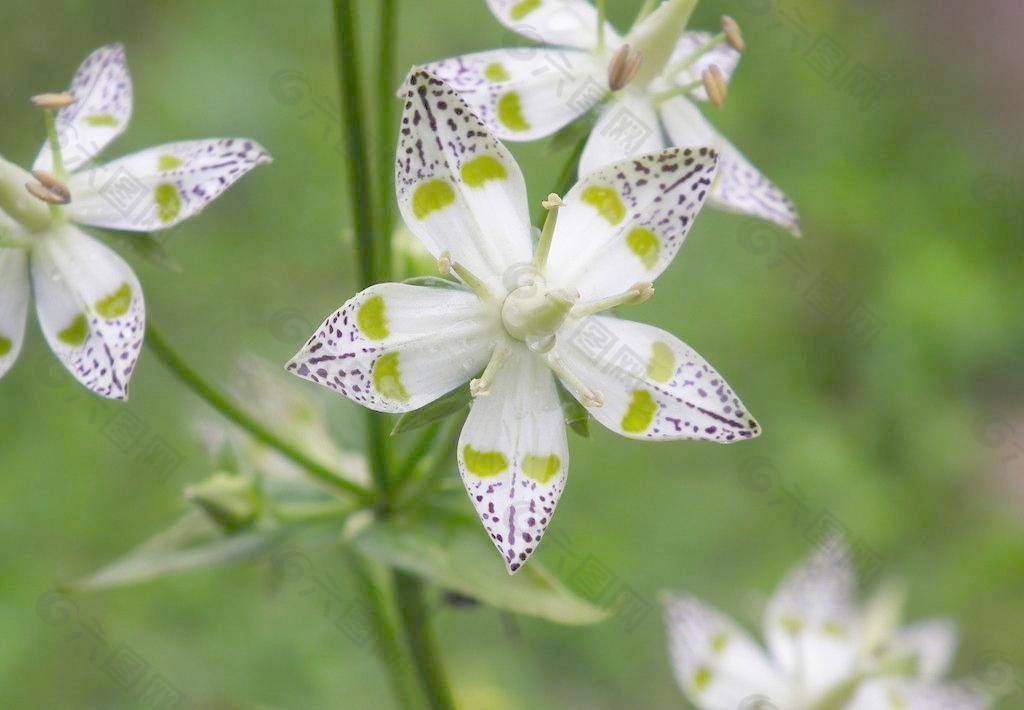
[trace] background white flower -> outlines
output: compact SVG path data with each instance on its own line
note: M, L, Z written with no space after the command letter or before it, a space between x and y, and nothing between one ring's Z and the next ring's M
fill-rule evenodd
M868 605L857 602L855 576L849 549L841 540L831 539L785 578L767 606L764 629L767 653L734 621L692 596L668 596L665 600L666 621L674 673L685 694L700 710L735 710L741 708L764 710L981 710L989 706L989 700L965 686L944 682L956 645L956 629L948 620L936 619L897 629L900 595L885 587Z
M729 43L742 46L731 20L727 20L728 33L684 32L696 0L669 0L635 24L623 39L608 22L599 33L598 13L587 0L487 0L494 15L512 31L552 47L496 49L452 58L426 65L427 70L450 83L503 140L530 141L551 135L596 107L598 115L580 160L580 177L607 164L670 146L711 146L720 153L720 171L708 201L713 207L763 218L799 235L800 219L793 203L705 118L696 103L709 100L702 77L710 70L716 73L722 92L739 62L740 52ZM628 56L642 57L633 77L621 86L614 64Z
M423 71L414 71L407 80L396 168L398 203L408 226L440 263L458 275L465 287L433 288L396 283L375 285L356 295L330 316L286 367L297 375L330 388L373 410L396 413L418 409L470 380L475 399L460 438L457 458L467 492L511 573L516 571L538 546L567 480L568 448L556 377L603 425L627 437L653 440L700 439L729 443L757 436L761 429L721 376L691 348L669 333L647 325L595 314L650 297L653 281L676 256L716 174L716 153L709 149L669 149L610 166L585 177L562 200L549 196L549 217L536 249L532 248L525 182L515 159L450 86Z
M0 246L0 376L4 375L19 354L24 336L30 292L29 272L41 327L52 350L81 383L103 397L126 400L129 381L141 348L145 327L145 308L141 287L131 267L113 251L77 228L75 224L142 233L169 228L196 214L252 168L270 161L270 156L259 144L240 138L195 140L159 145L99 166L89 167L88 162L124 130L132 113L132 87L122 44L102 47L88 56L75 73L68 93L74 101L59 110L54 121L63 165L56 166L49 141L43 146L30 173L0 158L0 203L12 218L0 223L0 233L8 247ZM33 175L48 181L54 179L70 196L70 203L48 205L26 192L26 185L38 190Z

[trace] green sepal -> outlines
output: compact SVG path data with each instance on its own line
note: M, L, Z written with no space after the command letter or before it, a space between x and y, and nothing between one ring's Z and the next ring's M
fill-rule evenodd
M591 418L588 411L565 388L560 381L555 380L557 387L565 424L575 433L584 438L590 438L589 424Z
M463 291L468 291L468 289L460 283L456 281L443 278L439 276L416 276L404 280L402 283L411 285L435 288L444 288Z
M416 410L401 415L391 431L391 436L416 429L441 420L459 412L468 407L472 400L468 386L460 386L438 399Z

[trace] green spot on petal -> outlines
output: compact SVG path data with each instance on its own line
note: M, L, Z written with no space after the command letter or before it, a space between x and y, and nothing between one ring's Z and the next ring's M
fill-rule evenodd
M521 20L529 14L541 6L541 0L522 0L512 7L510 11L510 17L514 20Z
M464 183L471 187L481 187L487 180L503 180L508 176L505 168L500 161L489 155L482 155L463 164L461 168L461 175Z
M728 644L729 638L726 633L719 633L712 638L711 643L711 647L714 653L718 654L722 653Z
M530 129L530 125L523 117L519 94L515 92L509 92L500 97L497 104L497 110L499 121L511 130L518 131L525 131Z
M804 626L803 621L799 618L787 616L779 618L779 623L785 631L793 635L799 634L802 630Z
M84 314L79 314L68 327L58 333L58 339L65 344L75 347L83 345L86 341L89 333L88 324Z
M623 203L614 189L605 187L590 186L583 191L581 199L595 208L604 219L614 226L622 222L625 217L625 209Z
M484 76L490 81L496 83L507 81L511 78L507 71L502 64L496 62L488 65L484 70Z
M621 426L624 431L631 433L641 433L649 427L657 410L657 405L647 390L634 390L626 415L622 419Z
M12 347L12 342L10 339L0 335L0 357L7 355L10 351Z
M471 473L479 477L489 477L497 475L506 470L508 466L506 457L500 451L478 451L468 444L463 449L463 459L466 469Z
M649 270L653 269L657 263L660 249L660 244L658 239L654 233L647 229L640 227L636 227L627 235L626 240L627 245L634 254L639 257L644 266Z
M399 359L398 353L394 352L382 356L373 364L372 379L376 390L383 398L403 402L408 401L409 397L401 381L398 363Z
M524 458L522 465L523 472L528 477L542 484L548 483L552 477L556 475L561 469L561 464L560 459L557 455L553 454L546 456L542 456L531 454L527 454Z
M161 222L169 222L175 219L179 213L181 208L181 199L175 186L168 183L162 183L156 187L154 195L158 211L158 217Z
M119 125L119 123L116 117L108 113L104 113L102 114L91 114L84 117L84 120L90 125L96 127L106 126L109 127L115 127Z
M131 289L127 283L123 283L115 292L96 302L95 307L96 311L106 320L111 321L124 315L128 310L130 306L132 298Z
M701 691L707 686L711 679L711 670L703 666L698 668L694 674L693 683L696 690Z
M372 340L380 340L385 338L389 335L389 331L385 314L385 305L383 297L378 295L370 298L359 308L356 318L357 326L364 335Z
M835 622L827 622L823 625L822 629L825 634L834 638L841 639L846 638L846 630L842 624Z
M675 369L675 358L672 350L667 344L660 342L654 342L652 345L652 355L647 364L647 373L648 377L656 382L665 383L669 381L674 373Z
M430 180L417 187L413 195L412 202L413 214L419 219L423 219L432 212L440 210L453 203L455 199L455 194L451 185L443 180Z
M183 165L183 161L177 157L172 155L161 155L158 159L157 167L158 171L168 171L174 169Z

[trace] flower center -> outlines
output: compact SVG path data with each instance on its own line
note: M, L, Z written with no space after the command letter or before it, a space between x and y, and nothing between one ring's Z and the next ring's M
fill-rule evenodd
M555 334L578 299L580 294L561 289L549 289L543 276L532 263L515 264L508 269L503 277L503 281L508 291L501 308L502 325L511 338L525 343L533 352L549 352L555 343Z

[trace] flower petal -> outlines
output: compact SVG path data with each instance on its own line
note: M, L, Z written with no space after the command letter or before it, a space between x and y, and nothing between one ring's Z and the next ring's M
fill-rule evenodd
M988 699L966 687L950 684L933 684L926 682L894 677L884 677L869 680L859 686L854 697L846 707L846 710L984 710L991 704Z
M335 390L363 406L382 412L406 412L425 405L468 380L484 368L494 345L496 319L473 294L459 290L422 287L403 284L387 283L373 286L357 294L327 319L285 367L300 377Z
M435 257L445 252L498 293L505 270L511 265L531 259L530 227L525 184L519 167L509 151L471 111L465 102L449 85L421 70L413 70L404 87L405 104L397 154L395 182L400 209L407 225Z
M947 673L952 663L958 636L955 624L947 619L930 619L897 630L890 640L886 650L888 654L898 658L910 657L914 660L915 676L931 681L941 678Z
M670 333L648 325L606 316L595 316L568 323L559 334L555 350L570 372L586 386L602 395L603 407L587 407L591 414L606 427L629 438L659 440L699 439L724 443L730 443L759 436L760 427L722 377L700 355ZM572 392L572 383L564 382Z
M129 382L142 346L145 326L145 309L142 289L133 271L121 257L101 243L70 226L64 226L57 231L46 235L36 244L31 261L32 279L40 325L51 348L69 371L86 387L105 398L127 400Z
M675 97L661 104L659 114L671 143L678 146L709 145L721 152L721 165L717 182L711 192L710 203L716 208L753 216L773 222L797 236L801 234L800 220L795 206L783 192L755 168L732 143L714 129L693 103L682 97Z
M780 708L792 705L786 683L765 653L744 630L726 616L691 596L671 596L664 600L665 618L674 673L681 688L694 705L703 710L734 710L745 707L744 701L758 695Z
M539 43L586 49L596 47L598 17L595 7L585 0L487 0L492 12L501 23L515 32ZM606 46L617 48L622 41L611 24L606 21L604 30Z
M718 67L728 84L742 56L739 52L727 44L722 44L708 51L699 57L690 65L677 71L671 76L665 77L671 86L686 86L701 80L703 73L713 65ZM711 41L714 35L708 32L692 31L683 34L677 43L668 64L669 69L677 66ZM690 92L691 96L702 101L709 101L706 91L702 86Z
M840 539L832 538L822 544L811 557L786 577L770 601L766 611L766 639L777 664L813 697L845 679L853 672L860 647L856 634L855 579L849 549Z
M578 289L584 300L600 298L621 293L636 283L652 281L662 273L676 255L711 187L717 166L717 153L709 148L681 149L673 148L610 165L583 177L564 198L566 205L560 209L548 263L548 280L559 285Z
M120 44L110 44L92 52L77 69L68 91L77 100L59 111L56 117L56 129L64 165L69 172L75 170L100 152L125 129L132 114L133 90L127 66L124 47ZM45 143L34 164L34 169L53 170L51 146Z
M8 371L17 359L23 343L30 293L28 270L28 253L22 249L0 248L0 378Z
M633 157L656 152L666 147L657 114L644 94L626 89L619 92L603 107L600 115L589 136L579 162L579 177L584 177L607 165Z
M195 140L166 144L141 151L72 176L68 184L73 198L68 208L72 220L94 226L131 231L151 231L169 228L200 211L255 166L271 162L269 154L258 144L245 138Z
M515 573L536 549L552 516L566 482L568 467L568 447L562 412L554 380L546 366L523 346L515 345L511 354L497 375L488 394L476 397L459 440L458 460L460 472L468 494L503 559L510 574Z
M450 84L467 102L474 112L503 140L532 141L552 134L586 112L608 93L606 70L590 53L572 50L537 48L518 48L487 51L453 58L426 65L425 70Z

